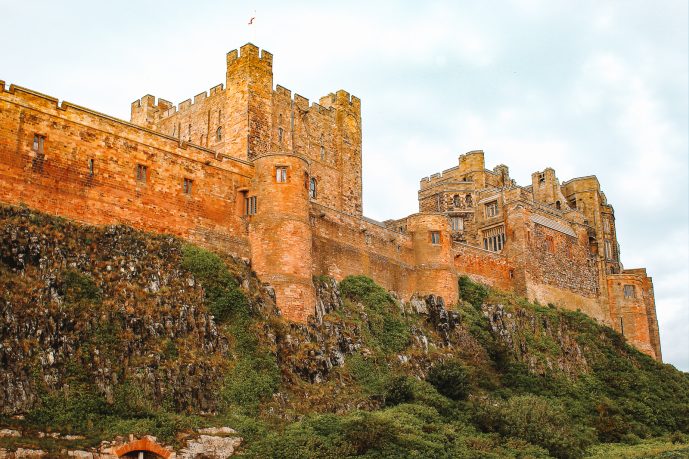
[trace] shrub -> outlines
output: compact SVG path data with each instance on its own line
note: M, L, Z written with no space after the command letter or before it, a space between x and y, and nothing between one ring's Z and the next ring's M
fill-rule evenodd
M385 386L385 406L392 406L412 401L414 398L414 392L412 383L407 376L395 376L388 381Z
M547 449L553 456L566 459L583 457L587 447L593 443L594 437L592 429L581 426L570 418L565 408L558 400L549 398L529 395L511 397L508 401L501 401L489 399L478 404L475 419L482 428L508 436L518 438Z
M207 306L217 322L221 323L226 322L232 317L239 315L248 316L248 302L244 294L239 288L237 281L232 277L223 261L215 254L191 245L184 245L183 250L182 267L191 272L200 283L204 289Z
M456 360L437 363L430 369L427 380L441 394L453 400L464 400L468 395L470 386L468 372L464 365Z
M468 276L461 276L459 279L459 293L461 298L471 304L476 308L480 308L488 295L489 291L488 288L480 284L473 282Z
M670 434L669 439L673 444L682 444L687 442L687 438L686 437L682 432L678 431L674 431L674 432Z
M58 289L58 293L63 296L66 303L75 304L84 302L89 303L101 303L101 292L91 277L74 269L68 269L61 272Z
M377 284L371 279L362 275L356 275L354 276L348 276L341 282L339 286L341 294L352 300L362 302L375 309L380 309L395 303L387 291Z

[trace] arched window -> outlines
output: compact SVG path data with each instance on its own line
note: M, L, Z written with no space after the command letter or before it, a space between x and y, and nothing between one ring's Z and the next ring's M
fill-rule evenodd
M216 139L217 141L221 141L222 139L222 127L218 127L216 133Z
M465 198L466 204L468 206L472 206L472 198L471 194L467 194Z
M454 207L460 207L460 199L459 195L454 195L453 198L453 203Z
M312 199L316 199L317 195L317 186L316 179L312 177L309 181L309 197Z
M558 199L558 201L556 201L556 209L560 210L561 208L561 203Z

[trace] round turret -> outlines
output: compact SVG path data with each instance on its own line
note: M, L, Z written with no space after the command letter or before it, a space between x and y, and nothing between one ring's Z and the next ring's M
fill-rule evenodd
M287 319L304 323L308 316L313 313L315 306L315 293L312 280L312 256L311 252L312 236L309 221L309 201L308 194L309 164L305 158L293 154L281 153L279 154L264 154L254 160L255 170L252 187L256 197L255 212L250 218L249 231L253 268L261 280L270 284L275 290L278 308Z

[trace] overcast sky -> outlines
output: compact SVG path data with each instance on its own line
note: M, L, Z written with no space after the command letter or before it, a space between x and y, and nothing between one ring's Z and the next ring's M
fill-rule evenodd
M364 199L365 215L379 220L402 217L417 210L418 179L455 165L459 154L476 149L484 149L488 169L503 162L520 185L529 185L531 172L553 166L560 181L595 173L615 211L624 267L647 267L654 281L664 360L689 372L688 37L687 0L565 0L357 2L227 1L0 1L3 23L0 33L0 79L129 120L130 103L147 93L178 103L225 80L225 53L250 41L274 54L274 82L313 100L342 88L362 99Z

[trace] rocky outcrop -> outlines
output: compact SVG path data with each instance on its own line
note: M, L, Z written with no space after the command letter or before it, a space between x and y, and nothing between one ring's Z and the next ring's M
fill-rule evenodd
M211 411L216 403L214 390L222 376L228 344L203 305L203 291L191 275L180 268L181 242L171 237L147 235L123 226L95 227L84 226L20 209L1 207L0 213L0 413L11 414L28 411L39 404L39 391L60 390L70 384L83 383L92 386L108 401L116 399L118 388L133 388L149 403L172 402L177 410Z
M556 370L561 372L570 377L575 377L590 370L582 348L576 339L577 332L571 329L566 322L558 315L537 314L533 311L525 308L508 308L500 304L483 304L482 311L489 323L493 334L509 351L513 358L522 363L533 373L542 374Z

